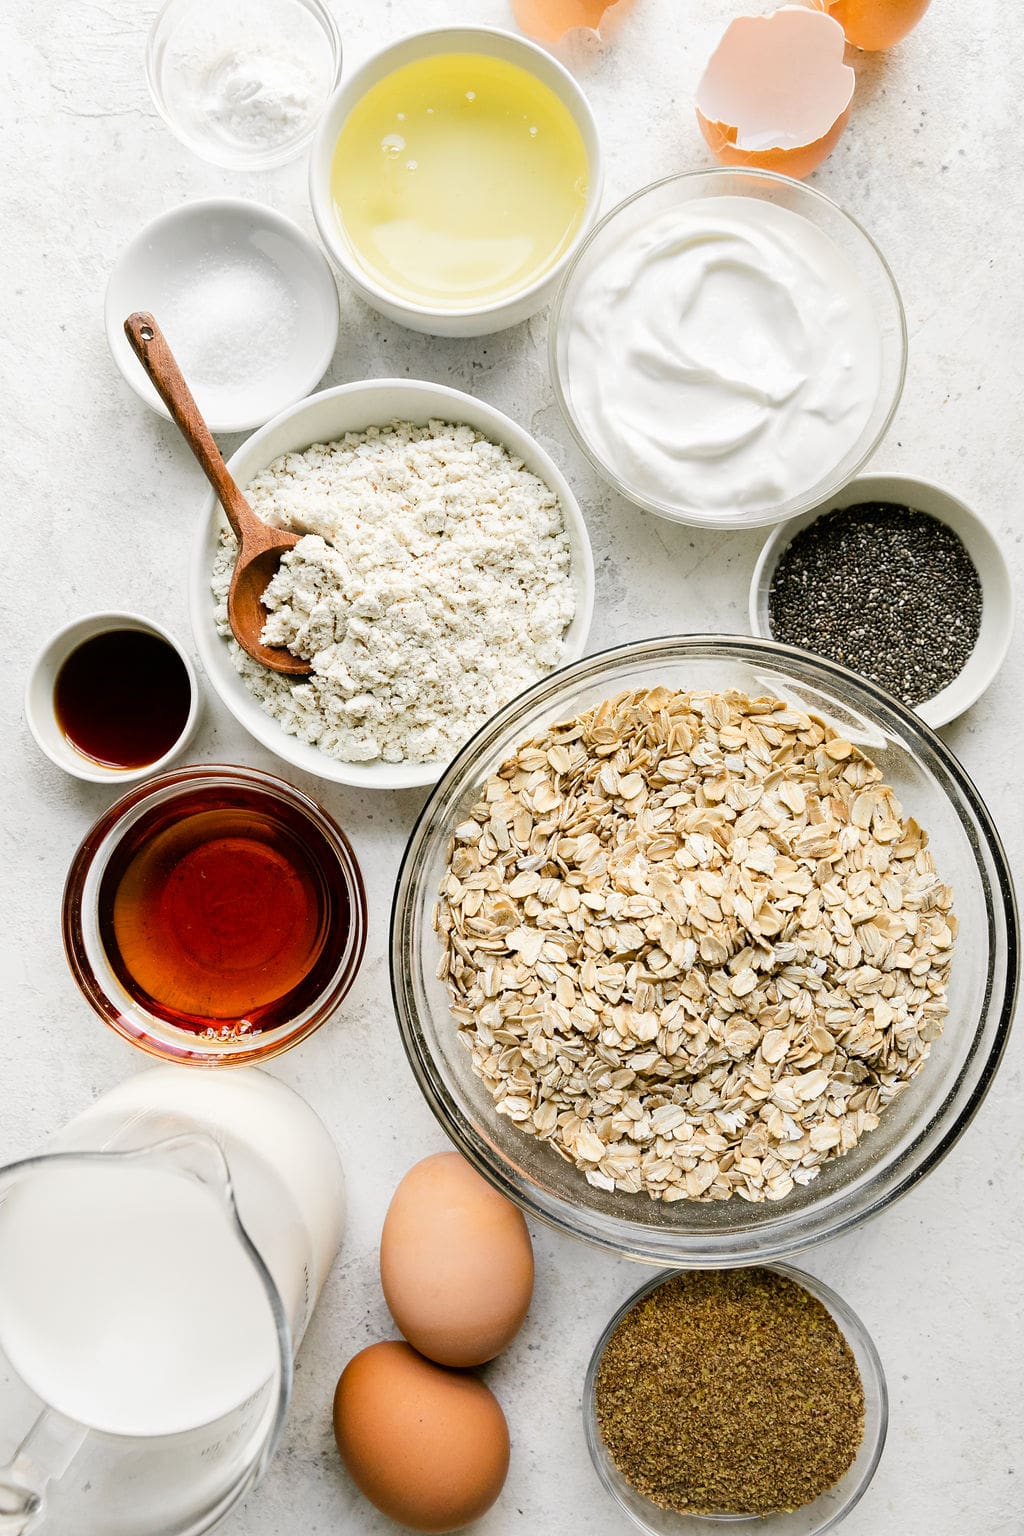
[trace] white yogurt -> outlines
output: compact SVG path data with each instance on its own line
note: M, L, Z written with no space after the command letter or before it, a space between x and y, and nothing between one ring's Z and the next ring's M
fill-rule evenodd
M566 310L568 394L579 428L594 452L636 496L662 508L726 519L772 510L817 486L858 443L879 393L882 340L868 292L855 270L829 237L800 215L760 199L726 196L693 200L654 216L580 277Z

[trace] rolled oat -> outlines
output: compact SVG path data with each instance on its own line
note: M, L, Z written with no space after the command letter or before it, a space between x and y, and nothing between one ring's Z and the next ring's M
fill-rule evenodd
M488 779L468 818L455 829L433 921L443 949L438 969L464 1042L501 1115L548 1143L598 1187L665 1200L780 1199L815 1177L824 1161L849 1151L920 1069L943 1025L955 921L950 888L937 876L924 831L904 813L876 765L819 719L776 699L655 689L622 694L529 740Z

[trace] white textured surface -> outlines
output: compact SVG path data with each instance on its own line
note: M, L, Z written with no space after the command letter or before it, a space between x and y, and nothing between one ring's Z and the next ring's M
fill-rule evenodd
M4 895L0 1160L28 1152L90 1099L143 1063L99 1024L76 992L61 956L58 915L63 874L81 834L113 796L65 777L38 754L20 716L27 657L69 616L103 607L136 607L187 637L186 556L204 483L174 432L130 393L108 358L101 319L105 278L119 250L145 220L182 199L227 192L259 196L310 226L301 164L256 177L223 172L191 158L153 112L143 78L143 42L152 6L121 0L43 6L40 0L4 0L0 28L4 132L1 361L5 424L3 642ZM889 58L860 59L855 116L838 150L813 179L867 225L891 261L904 295L912 340L908 386L895 425L874 466L922 474L949 485L987 514L1022 576L1024 193L1012 166L1019 125L1018 29L1012 8L993 0L938 0L918 30ZM942 1168L877 1222L808 1256L806 1265L837 1286L874 1331L893 1397L890 1440L876 1481L843 1536L1009 1536L1024 1529L1020 1483L1021 1361L1021 1066L1024 1042L1018 1035L984 1109ZM353 1351L390 1332L376 1277L375 1247L388 1194L409 1164L444 1141L415 1091L393 1027L384 951L392 877L421 796L324 789L305 781L349 831L368 880L371 942L358 984L334 1022L274 1068L312 1101L337 1136L349 1177L353 1210L343 1249L301 1354L289 1434L268 1479L224 1529L226 1536L392 1532L347 1486L332 1446L328 1407L336 1375ZM605 491L569 444L545 378L544 319L482 343L430 341L379 321L344 293L341 346L327 382L406 372L469 388L532 427L573 480L591 525L599 593L591 646L683 629L742 631L758 535L702 535L646 517ZM515 1448L508 1485L481 1536L587 1531L593 1536L623 1536L628 1526L602 1494L589 1466L577 1412L584 1363L607 1314L642 1278L637 1270L539 1230L537 1298L527 1328L488 1376L507 1409ZM608 202L661 174L709 163L691 114L691 93L707 54L738 5L732 0L640 0L605 44L582 38L565 52L596 106L608 155ZM1019 767L1022 642L1001 677L969 715L944 733L987 797L1016 862L1024 853ZM401 31L467 16L507 24L506 0L333 0L350 66ZM192 757L277 766L210 700Z

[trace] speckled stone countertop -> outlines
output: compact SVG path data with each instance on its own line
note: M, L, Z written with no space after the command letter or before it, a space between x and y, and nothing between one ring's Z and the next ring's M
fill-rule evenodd
M127 389L108 356L101 318L105 280L116 255L146 219L184 200L222 192L258 197L312 229L301 162L261 176L224 172L196 160L170 135L150 103L143 75L144 38L155 6L135 0L82 0L74 5L5 0L0 21L3 132L0 363L5 422L2 740L4 789L0 1161L30 1152L84 1104L144 1063L92 1016L63 964L57 916L64 873L79 837L114 796L66 777L39 754L21 718L27 660L58 624L93 609L129 607L154 616L187 639L186 564L205 483L175 432ZM937 0L916 32L888 57L859 57L856 113L838 149L812 180L865 224L890 260L905 300L911 339L908 384L896 419L872 466L935 478L977 507L1001 537L1018 581L1024 572L1024 240L1024 184L1012 168L1019 135L1019 31L1012 10L996 0ZM945 1164L894 1209L854 1234L813 1251L801 1262L839 1288L872 1330L887 1371L893 1407L889 1443L873 1486L843 1528L844 1536L1012 1536L1024 1530L1020 1456L1024 1393L1020 1354L1024 1260L1021 1146L1024 1038L1018 1033L985 1106ZM265 1482L224 1526L224 1536L380 1536L395 1529L353 1493L335 1455L327 1411L336 1376L352 1352L391 1332L377 1280L375 1248L390 1191L412 1161L445 1143L410 1078L393 1020L384 954L391 886L421 795L367 794L305 781L348 831L367 876L371 939L358 983L332 1024L272 1068L313 1103L337 1138L348 1176L352 1212L343 1247L299 1357L295 1395L284 1445ZM575 485L590 527L598 576L591 647L681 630L745 631L747 587L760 535L695 532L645 515L605 488L571 444L546 378L546 318L478 343L426 339L385 323L342 292L342 341L326 383L408 373L467 388L513 415L539 437ZM538 1292L527 1328L487 1376L507 1410L514 1446L509 1483L480 1536L625 1536L628 1525L604 1495L589 1464L578 1409L584 1366L606 1317L642 1278L639 1269L537 1229ZM607 155L606 205L660 175L711 163L692 116L692 88L738 0L639 0L603 42L579 34L563 55L594 101ZM1016 863L1024 853L1024 802L1019 791L1023 633L1001 677L973 710L942 734L980 785ZM465 18L509 25L506 0L333 0L349 67L403 31ZM246 737L208 690L192 758L280 766Z

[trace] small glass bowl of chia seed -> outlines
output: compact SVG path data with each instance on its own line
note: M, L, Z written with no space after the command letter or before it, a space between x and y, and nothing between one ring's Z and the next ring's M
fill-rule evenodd
M1002 551L988 526L959 499L929 482L909 477L869 475L853 480L841 494L778 527L764 545L751 581L749 609L753 634L791 644L844 665L896 696L934 728L948 723L973 705L993 680L1006 656L1012 635L1014 602L1011 580Z

